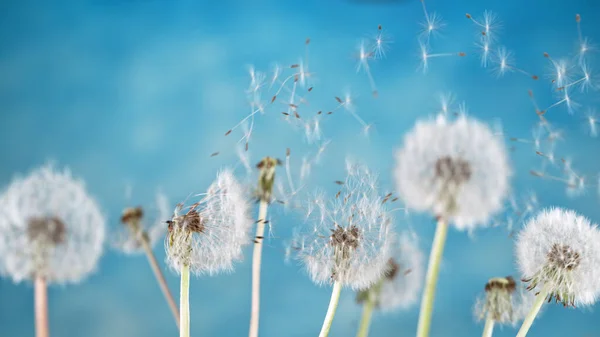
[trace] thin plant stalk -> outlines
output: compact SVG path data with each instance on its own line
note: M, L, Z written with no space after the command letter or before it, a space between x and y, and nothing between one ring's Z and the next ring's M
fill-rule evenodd
M523 321L522 325L516 337L525 337L539 312L546 299L549 294L549 290L547 286L544 286L542 290L537 295L532 307L527 315Z
M493 332L494 328L495 322L492 318L493 317L488 316L485 322L484 328L483 330L482 337L492 337Z
M369 295L366 300L363 306L363 312L358 332L356 337L367 337L368 335L373 311L375 306L375 302L372 297L374 296Z
M255 241L253 254L252 275L252 291L251 314L249 337L258 337L260 304L260 274L261 268L262 246L264 235L264 231L268 207L268 202L261 199L259 206L259 211Z
M179 329L180 324L179 320L180 320L179 310L166 282L164 275L161 270L159 266L156 258L152 250L147 235L142 235L141 243L148 259L150 265L162 291L166 299L175 319L176 323Z
M189 300L189 285L190 273L189 266L184 264L181 270L180 296L180 337L190 337Z
M428 337L430 328L436 288L440 266L448 230L448 225L444 218L439 218L437 225L432 248L430 254L428 268L426 278L425 289L422 298L417 333L417 337Z
M49 337L48 305L47 290L47 284L44 278L37 276L34 281L34 299L35 321L35 325L36 337Z
M341 282L335 281L333 286L332 293L329 305L324 321L319 337L328 337L329 333L334 317L339 301L340 296L342 287Z

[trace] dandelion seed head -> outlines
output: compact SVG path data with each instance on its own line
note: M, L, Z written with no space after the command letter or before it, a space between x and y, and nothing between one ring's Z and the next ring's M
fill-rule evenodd
M68 169L60 170L51 165L45 165L26 176L15 179L0 195L0 274L10 278L15 282L41 277L50 283L78 283L94 270L102 253L105 234L105 219L96 202L88 195L83 181L73 178Z
M418 302L420 292L423 285L424 275L425 257L418 245L418 239L415 233L404 233L399 235L393 247L392 256L388 263L388 269L384 277L380 292L376 302L377 307L384 312L389 312L397 310L405 310L410 308Z
M121 223L114 233L111 244L114 248L128 254L138 254L144 252L142 240L147 240L151 248L165 236L167 228L164 222L170 218L169 205L167 197L162 192L157 192L155 199L155 205L148 207L149 212L145 212L144 208L140 206L127 208L122 212ZM151 220L144 223L146 213L149 213Z
M211 184L206 193L202 195L201 200L185 208L183 204L177 205L173 217L168 223L168 233L165 243L168 264L175 271L179 273L183 265L188 265L191 271L198 274L207 274L212 275L220 272L233 270L233 263L241 259L243 246L250 242L249 232L253 222L250 216L250 206L243 188L237 181L230 170L225 169L219 172L215 181Z
M589 220L573 211L556 208L551 208L543 211L528 221L523 230L519 233L516 245L516 253L519 266L525 282L529 283L528 290L539 291L545 286L550 290L550 297L566 306L585 305L590 305L594 303L600 294L600 235L596 226L591 224Z
M297 232L291 245L295 248L297 258L302 262L313 282L320 284L326 284L335 281L353 289L364 289L379 280L384 273L388 261L391 244L390 233L392 219L376 188L376 176L364 167L350 166L347 177L342 183L340 192L328 203L323 192L319 192L308 202L307 221L308 226L302 231Z
M484 293L477 298L473 311L476 321L482 321L487 319L491 319L497 324L514 326L520 321L524 319L532 306L535 296L530 292L524 291L510 275L506 277L499 277L490 279L486 284Z
M488 126L472 118L461 116L452 121L440 114L436 119L417 122L416 126L405 136L403 147L396 152L395 179L398 193L408 208L418 211L428 211L437 216L445 217L459 229L472 229L487 222L493 214L501 210L509 188L508 183L511 173L505 147L500 137L496 137Z

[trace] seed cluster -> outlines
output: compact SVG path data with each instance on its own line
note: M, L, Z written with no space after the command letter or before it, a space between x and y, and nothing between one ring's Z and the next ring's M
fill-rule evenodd
M58 245L66 241L66 226L64 222L57 217L37 217L29 219L27 231L29 236L32 241L36 241L54 246Z
M451 182L457 185L467 182L470 178L472 173L470 163L460 158L453 158L449 156L445 156L437 160L435 166L435 170L436 176L444 181Z

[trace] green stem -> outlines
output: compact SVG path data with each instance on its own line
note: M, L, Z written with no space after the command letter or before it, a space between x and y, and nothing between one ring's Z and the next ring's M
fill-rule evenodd
M417 333L417 337L428 337L430 328L435 294L439 271L448 229L448 225L444 219L440 218L438 221L430 256L426 278L425 289L422 298Z
M494 328L495 322L489 315L486 320L482 335L482 337L492 337L493 332Z
M333 286L332 293L328 309L326 315L319 337L327 337L329 333L339 301L340 296L342 287L341 283L335 281Z
M549 288L545 285L538 295L537 295L532 307L529 312L525 318L521 327L516 337L525 337L529 330L546 299L549 294Z
M252 292L251 315L249 337L258 337L260 302L260 273L261 269L262 245L264 234L264 230L268 207L268 202L261 199L259 207L259 211L256 234L253 254L252 275Z
M363 306L363 312L358 332L356 337L367 337L369 330L373 311L375 306L375 302L370 293Z
M181 272L180 297L180 337L190 337L189 300L189 285L190 271L188 265L183 265Z

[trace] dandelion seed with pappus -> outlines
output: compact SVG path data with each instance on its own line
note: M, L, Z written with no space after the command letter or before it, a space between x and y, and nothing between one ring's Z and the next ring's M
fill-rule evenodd
M332 294L327 313L319 336L324 337L328 335L335 313L342 287L347 287L356 290L366 289L379 281L386 271L391 252L392 239L393 235L391 231L392 216L377 189L377 177L365 167L349 163L347 167L347 176L341 185L341 190L328 203L320 192L317 198L309 201L309 211L308 216L310 225L307 231L298 233L291 244L297 258L302 262L313 282L319 285L326 284L333 284Z
M249 243L249 232L252 222L249 212L250 207L242 187L235 178L230 170L223 170L217 174L217 178L209 187L206 193L200 194L201 200L185 208L183 204L179 204L176 208L172 219L168 221L168 232L165 242L168 265L181 276L180 311L180 337L189 337L189 273L213 275L222 272L228 272L233 270L233 264L242 258L242 248Z
M156 202L158 210L157 215L153 222L142 223L145 211L141 206L135 207L129 207L124 210L121 217L121 231L119 231L114 244L115 248L129 254L145 253L155 276L173 314L177 324L179 324L179 312L175 301L169 289L161 269L152 250L152 248L160 238L164 238L166 231L165 221L169 217L168 202L167 198L159 192L156 196Z
M394 245L392 255L388 262L386 271L383 277L377 282L366 290L359 291L356 298L357 302L363 305L363 314L360 325L358 330L357 337L366 337L368 334L372 314L375 309L384 312L394 312L400 310L407 310L417 303L419 293L421 290L424 277L424 255L418 246L418 237L413 233L404 233L399 235Z
M68 169L58 170L50 164L32 171L28 176L15 179L0 196L0 275L7 277L18 283L25 280L34 281L35 303L35 325L37 337L49 337L47 295L47 285L52 284L78 283L89 275L95 268L102 253L105 236L105 220L95 200L88 195L83 181L73 178Z
M488 223L493 215L502 209L504 200L508 194L511 171L508 163L507 152L501 138L495 135L490 127L472 118L461 115L456 120L449 120L445 115L438 115L436 119L417 122L416 126L405 136L403 147L396 152L396 165L394 174L399 195L409 209L431 212L438 219L438 223L431 252L422 303L417 336L422 337L428 336L439 267L447 234L448 224L454 225L457 229L470 231Z
M573 211L559 208L551 208L540 212L526 223L524 229L519 233L516 244L516 252L517 260L524 282L528 283L528 289L536 294L536 299L522 325L517 337L524 337L529 330L538 312L546 300L560 302L566 307L585 306L594 304L600 295L600 233L596 225L592 225L589 220Z

